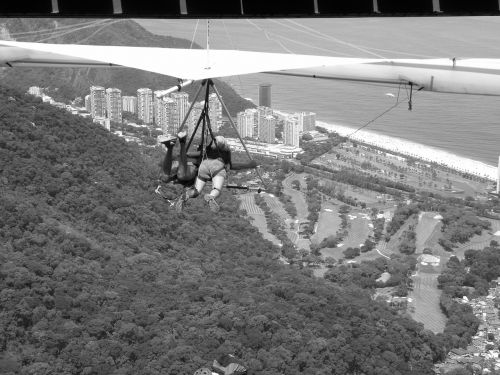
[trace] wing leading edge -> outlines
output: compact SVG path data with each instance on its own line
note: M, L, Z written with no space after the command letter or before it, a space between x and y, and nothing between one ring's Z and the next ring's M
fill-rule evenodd
M129 67L166 75L181 79L198 80L264 72L272 74L282 74L306 77L392 84L412 83L422 89L430 91L469 94L500 95L500 59L369 59L270 53L228 50L174 49L169 48L79 45L31 43L8 41L0 41L0 66L60 66Z
M466 94L489 95L500 96L500 59L396 59L360 64L355 64L339 66L329 66L295 69L279 72L268 72L266 73L316 78L390 84L413 84L419 88L427 91Z
M228 50L212 50L208 51L199 49L179 49L148 47L76 45L32 43L5 41L0 41L0 65L15 66L119 66L139 69L183 79L197 80L247 74L286 69L297 69L315 66L328 66L378 61L373 59L342 58L319 56L297 55Z

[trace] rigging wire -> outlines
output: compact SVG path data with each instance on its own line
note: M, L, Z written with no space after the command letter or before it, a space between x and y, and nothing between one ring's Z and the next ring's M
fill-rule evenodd
M124 19L118 19L120 20L115 20L102 26L93 32L93 33L77 42L77 44L79 44L90 39L91 38L99 32L109 26L118 22L124 21Z
M349 138L359 131L365 128L369 125L374 122L378 119L391 111L405 101L399 101L398 99L398 101L387 109L364 124L351 133L346 136L346 138Z
M347 57L354 57L353 54L338 51L316 46L295 40L281 35L274 32L266 31L271 34L275 35L288 41L296 44L310 48L315 49L326 52L335 54L336 56L341 55ZM279 21L272 19L270 21L282 26L286 27L292 30L296 31L321 39L325 40L326 38L301 30L279 22Z
M338 56L339 55L341 55L347 57L351 57L354 55L350 54L341 52L334 50L324 48L312 45L292 39L272 31L266 30L265 31L268 35L273 35L277 37L285 40L291 43L297 44L301 46L303 46L314 49L319 50L324 52L333 53ZM274 20L270 20L273 21L274 23ZM263 31L265 30L260 30Z
M402 103L406 101L404 100L400 100L400 97L401 83L398 88L398 92L396 100L396 102L391 106L358 128L345 137L349 139L351 137L356 133L365 128L377 120L396 108L397 107ZM412 99L408 96L408 91L407 93L407 99L410 100ZM405 89L407 90L406 86L405 84Z
M30 36L34 34L36 35L52 33L57 30L62 31L66 29L70 29L76 27L84 25L91 25L97 23L101 23L105 21L109 21L111 19L107 19L103 20L94 20L80 23L62 26L55 28L49 29L45 29L33 31L29 31L13 33L9 33L9 35L15 37L19 36L22 37L26 37Z
M51 33L53 34L49 36L38 40L35 42L40 42L59 37L78 31L92 27L95 27L103 25L102 24L107 22L109 20L104 20L106 21L100 21L95 23L91 25L75 28L74 28L70 30L64 30L63 32ZM110 25L114 23L123 20L116 20L108 23L105 26Z
M358 46L352 43L346 42L340 39L328 35L309 27L292 20L287 20L288 22L301 27L310 32L308 32L295 28L289 25L283 24L281 25L288 27L293 30L301 32L328 40L333 41L339 44L344 45L379 58L385 59L385 57L379 54L370 51L364 48ZM277 20L276 22L280 24Z
M263 32L267 39L276 43L283 49L288 53L293 54L295 53L293 52L287 48L279 41L275 39L269 37L269 36L268 32L264 29L260 27L248 19L245 20L260 31Z
M200 20L198 19L196 23L193 35L191 41L189 49L193 49L192 48L194 42L194 38L195 39L199 23Z
M55 29L50 32L42 33L45 35L40 35L41 39L37 40L36 42L47 40L52 38L61 36L77 31L83 30L88 28L93 27L99 26L106 22L110 21L108 20L100 20L98 21L93 23L89 25L78 27L74 27L69 30L61 30Z
M210 47L209 43L210 39L210 21L211 20L207 19L207 30L206 43L207 61L207 65L206 69L210 69L210 57L209 53Z
M360 50L367 53L373 54L378 57L385 58L382 56L369 51L377 51L409 56L421 58L438 58L434 56L427 55L397 51L366 46L362 45L345 42L314 29L295 21L289 20L288 21L300 26L306 29L306 30L310 30L313 34L300 29L288 27L293 30L317 37L317 38L330 40L341 43ZM286 27L288 26L276 20L271 20L274 22ZM317 33L319 35L313 35Z
M235 44L233 39L229 33L227 29L226 24L224 19L222 19L223 26L225 31L225 33L229 40L232 48L233 50L237 50L239 49L235 47ZM245 98L246 96L245 90L243 85L242 83L241 76L242 75L237 75L237 77L239 84L240 92L242 93Z

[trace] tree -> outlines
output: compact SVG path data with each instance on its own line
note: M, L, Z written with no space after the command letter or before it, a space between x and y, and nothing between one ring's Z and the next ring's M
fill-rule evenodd
M352 259L360 255L360 250L361 249L357 248L348 247L347 249L343 251L344 257L348 259Z

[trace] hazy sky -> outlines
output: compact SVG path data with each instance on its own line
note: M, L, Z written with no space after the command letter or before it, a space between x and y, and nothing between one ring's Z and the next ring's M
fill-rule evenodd
M254 50L327 55L369 57L500 57L500 17L464 17L384 18L293 19L236 19L228 20L218 19L209 21L210 41L210 48ZM152 32L193 40L205 48L207 37L207 20L137 20Z

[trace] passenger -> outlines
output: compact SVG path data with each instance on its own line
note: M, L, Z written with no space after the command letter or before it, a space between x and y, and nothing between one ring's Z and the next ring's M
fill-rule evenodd
M243 365L239 363L240 361L233 355L224 354L217 359L213 362L212 366L217 373L221 375L247 375L247 369Z
M216 200L220 194L229 169L235 170L253 168L257 166L256 162L252 160L246 163L233 164L231 158L231 150L227 142L223 136L217 136L206 148L206 157L201 163L198 169L198 175L196 179L194 188L185 191L176 204L176 210L181 213L186 202L191 198L197 197L202 191L207 181L212 181L212 189L210 193L204 195L204 199L212 212L218 212L220 208Z
M217 374L212 372L209 368L204 367L195 371L194 375L219 375Z
M162 171L167 177L168 182L176 180L175 181L185 185L191 185L193 184L198 173L198 169L200 164L199 152L194 156L189 157L186 151L186 140L187 136L186 132L180 132L177 136L180 145L179 160L173 161L173 149L175 144L176 138L172 136L168 135L160 137L159 141L165 146L167 151L162 164Z

